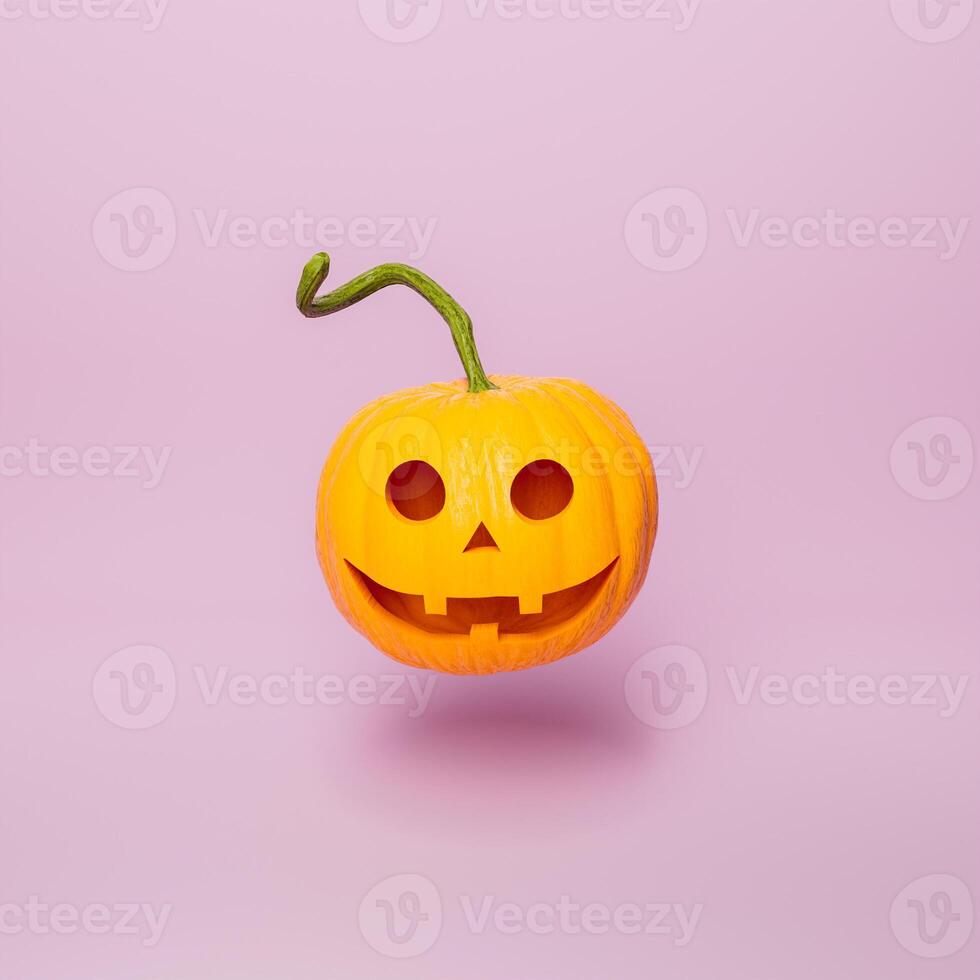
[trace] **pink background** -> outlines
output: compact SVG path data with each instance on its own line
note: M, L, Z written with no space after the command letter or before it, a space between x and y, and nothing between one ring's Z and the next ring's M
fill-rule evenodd
M980 900L977 688L980 480L947 501L920 501L893 477L888 458L897 435L918 419L952 417L975 436L980 425L978 231L971 226L954 260L922 248L736 247L724 210L782 216L976 216L980 24L933 46L899 30L885 1L704 2L687 32L656 21L473 18L454 1L429 37L393 45L368 31L355 1L172 0L157 31L124 21L6 19L0 25L0 70L6 94L0 145L1 445L173 447L163 481L25 473L0 479L2 533L0 903L172 903L167 931L152 949L127 935L0 934L0 975L11 980L214 980L218 978L515 978L968 978L976 975L980 938L931 962L904 949L888 925L891 902L908 883L930 874L954 875ZM394 289L333 320L303 321L290 304L308 246L207 247L193 213L237 216L436 217L437 227L421 266L465 302L489 371L580 377L619 400L649 444L703 454L691 485L661 472L661 530L647 584L627 618L594 649L547 669L490 678L440 678L421 718L396 705L207 705L193 670L379 677L403 672L351 631L333 608L315 562L311 527L317 474L336 432L361 404L394 389L460 374L442 324L415 296ZM564 893L582 903L704 903L688 946L664 936L471 933L459 899L556 903ZM725 667L794 677L833 665L849 674L970 674L961 709L948 718L931 706L736 703ZM629 252L623 225L635 202L661 187L689 187L704 201L711 230L703 257L682 272L652 272ZM358 929L358 905L375 883L402 872L425 876L443 897L442 935L416 959L386 959ZM693 648L706 664L710 690L701 716L675 731L648 727L625 704L624 677L641 654L671 643ZM92 681L109 654L139 643L163 648L176 666L177 704L157 727L126 732L97 708ZM113 242L91 229L104 201L129 188L155 187L174 204L177 243L166 262L127 273L102 258ZM410 250L346 245L332 249L336 281Z

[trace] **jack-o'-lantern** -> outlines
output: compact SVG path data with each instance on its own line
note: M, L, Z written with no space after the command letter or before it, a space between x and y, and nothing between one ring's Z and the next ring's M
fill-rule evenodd
M407 285L428 300L449 324L467 379L402 390L376 400L357 413L338 437L322 472L316 510L317 552L328 586L341 613L379 649L404 664L462 674L522 669L551 662L594 644L622 617L643 584L654 542L658 511L656 482L648 452L623 410L579 381L486 375L480 362L469 317L444 289L416 269L398 264L381 265L324 296L315 295L329 273L329 257L321 252L306 265L297 292L297 307L308 318L337 312L392 284Z

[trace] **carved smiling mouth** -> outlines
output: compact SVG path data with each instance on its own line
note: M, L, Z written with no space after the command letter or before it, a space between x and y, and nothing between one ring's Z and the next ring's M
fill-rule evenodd
M607 581L618 561L618 556L598 573L580 584L542 596L539 607L535 610L532 603L515 596L504 596L473 598L447 598L444 613L431 611L434 606L421 595L408 594L389 589L372 579L350 562L346 562L354 577L388 613L413 626L434 634L469 634L471 638L494 638L500 635L529 633L557 626L569 620L588 606Z

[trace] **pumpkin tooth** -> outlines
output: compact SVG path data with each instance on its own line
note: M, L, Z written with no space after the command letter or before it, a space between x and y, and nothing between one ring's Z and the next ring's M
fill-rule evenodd
M471 642L484 643L495 643L498 639L498 623L473 623L470 628L469 638Z
M447 596L435 596L427 594L423 596L424 606L424 610L427 615L447 615Z
M519 598L519 611L521 615L536 614L540 614L543 610L543 596L541 593L522 595Z

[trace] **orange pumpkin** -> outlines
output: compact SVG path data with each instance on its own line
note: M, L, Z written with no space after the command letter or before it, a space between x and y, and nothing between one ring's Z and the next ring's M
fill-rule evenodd
M468 378L399 391L372 402L355 415L337 439L322 472L316 509L317 551L328 586L341 613L379 649L404 664L454 673L485 673L526 668L554 661L595 643L622 617L644 582L654 541L658 514L656 481L648 452L623 410L579 381L486 375L479 360L469 317L444 289L416 269L395 263L377 267L323 297L315 295L329 273L329 256L320 252L305 267L297 293L297 307L309 318L332 314L391 284L407 285L428 300L448 323Z

